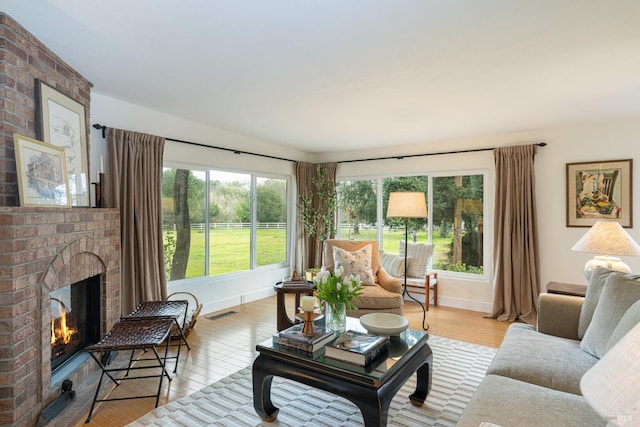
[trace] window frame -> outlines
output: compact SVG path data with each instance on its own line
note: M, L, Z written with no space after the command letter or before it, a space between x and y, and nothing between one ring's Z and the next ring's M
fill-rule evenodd
M376 181L377 215L377 239L381 247L383 243L383 229L384 225L383 210L383 181L387 178L414 176L427 176L427 206L428 216L427 220L428 236L428 241L430 245L433 241L433 178L438 177L449 177L479 175L483 175L483 220L488 221L491 210L488 203L490 194L489 187L490 170L486 168L475 169L447 170L429 172L425 171L416 171L400 174L388 174L357 176L341 176L337 179L338 183L345 181L362 181L369 180ZM483 250L483 274L457 272L442 270L435 270L441 276L469 280L485 281L489 279L489 273L491 266L488 235L485 231L482 238ZM341 213L339 208L337 218L337 238L341 238Z
M168 286L174 287L188 284L192 285L207 284L224 281L238 277L250 272L282 269L290 266L294 241L292 237L295 233L294 214L296 208L291 205L294 201L293 188L293 176L283 174L267 173L262 171L233 169L174 161L163 161L163 168L186 169L205 173L205 185L206 190L204 219L207 231L210 225L209 212L210 203L209 192L211 171L215 171L249 175L250 181L250 208L251 212L250 245L250 261L248 270L239 270L210 276L210 233L205 233L205 275L187 278L167 282ZM257 261L257 188L257 182L259 178L284 180L286 184L286 235L285 240L286 244L285 259L281 262L258 266Z

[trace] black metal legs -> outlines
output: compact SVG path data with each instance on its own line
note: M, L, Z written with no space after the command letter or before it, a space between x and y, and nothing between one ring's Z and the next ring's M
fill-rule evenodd
M408 220L409 219L405 218L405 245L404 256L405 260L404 265L403 290L402 297L407 296L411 299L419 304L422 309L423 313L422 327L425 331L429 329L430 325L426 321L426 308L424 304L410 294L407 290L407 273L408 265L407 261L408 257L407 255L408 239ZM427 304L429 303L428 296L428 292L425 303ZM429 286L428 282L425 286Z

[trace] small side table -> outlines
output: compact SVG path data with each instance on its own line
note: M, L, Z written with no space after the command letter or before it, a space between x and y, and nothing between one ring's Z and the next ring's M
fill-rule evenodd
M285 298L286 294L295 294L295 311L300 305L300 295L313 295L315 285L313 282L307 281L306 286L284 287L281 282L276 283L274 286L277 296L277 330L281 331L294 325L295 322L288 317L286 310Z
M554 294L559 294L572 296L585 297L586 293L587 285L576 284L557 282L549 282L547 285L547 292Z

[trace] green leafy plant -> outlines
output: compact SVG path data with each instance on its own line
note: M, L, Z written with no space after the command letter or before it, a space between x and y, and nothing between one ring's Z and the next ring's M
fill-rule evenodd
M316 240L316 251L315 268L321 264L321 253L322 241L330 238L334 236L336 231L334 218L338 203L335 183L326 179L328 172L326 166L321 165L317 165L312 181L313 190L306 196L301 196L298 205L300 222L308 234Z

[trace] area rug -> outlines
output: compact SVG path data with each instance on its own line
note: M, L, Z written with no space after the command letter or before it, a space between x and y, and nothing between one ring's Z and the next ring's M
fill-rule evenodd
M357 407L346 399L308 386L277 377L273 378L271 395L273 404L280 409L277 420L271 423L263 422L257 415L253 407L252 394L251 367L247 367L193 394L153 410L129 425L133 427L164 426L339 426L355 427L363 425L363 419ZM408 397L416 389L415 373L399 391L391 403L387 425L404 427L417 426L454 426L485 374L487 368L495 355L496 349L430 335L429 340L433 353L433 371L432 388L424 405L419 408L410 404Z

